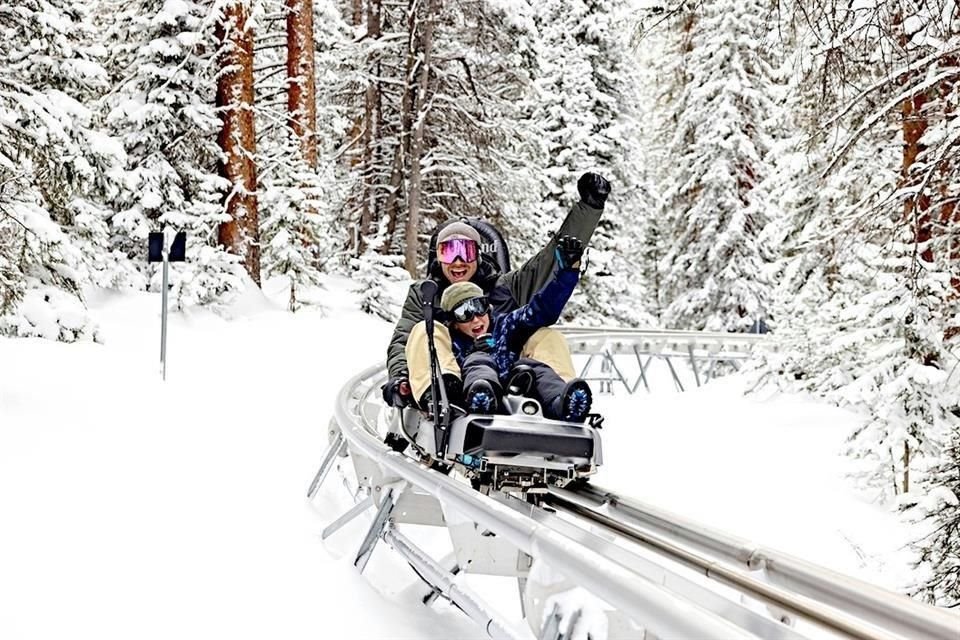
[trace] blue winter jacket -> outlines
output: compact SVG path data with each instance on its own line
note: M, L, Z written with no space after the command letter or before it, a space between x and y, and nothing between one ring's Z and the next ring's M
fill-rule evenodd
M579 269L556 269L552 279L533 295L529 303L507 313L498 313L495 309L491 311L491 338L493 349L492 354L497 365L497 371L501 381L505 380L513 366L517 361L525 343L538 329L552 325L557 322L579 279ZM474 339L450 327L454 355L461 368L469 354L474 351Z

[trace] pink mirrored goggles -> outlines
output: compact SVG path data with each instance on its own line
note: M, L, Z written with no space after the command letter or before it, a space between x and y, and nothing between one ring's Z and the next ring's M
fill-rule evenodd
M468 263L477 261L479 252L477 244L474 240L464 238L452 238L439 243L437 246L437 256L439 261L444 264L453 264L458 258L462 261Z

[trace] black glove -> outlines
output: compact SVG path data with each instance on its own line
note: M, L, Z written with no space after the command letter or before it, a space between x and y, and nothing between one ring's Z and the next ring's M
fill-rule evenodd
M475 338L473 352L482 352L492 354L494 350L494 339L490 333L479 335L476 339Z
M561 269L566 269L573 268L582 258L584 251L584 245L578 238L569 235L565 235L558 238L556 252L558 262Z
M606 179L598 174L588 172L583 174L578 181L577 185L579 194L583 202L590 207L598 209L602 209L609 194L611 189L610 184Z
M403 408L414 403L408 378L391 378L381 387L383 400L388 406L392 406L398 408Z

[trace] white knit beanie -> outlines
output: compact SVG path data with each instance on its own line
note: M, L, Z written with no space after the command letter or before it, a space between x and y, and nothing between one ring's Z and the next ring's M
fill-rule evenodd
M437 239L438 244L455 236L462 237L475 241L479 247L481 240L479 232L467 223L462 221L456 221L442 228L438 234Z

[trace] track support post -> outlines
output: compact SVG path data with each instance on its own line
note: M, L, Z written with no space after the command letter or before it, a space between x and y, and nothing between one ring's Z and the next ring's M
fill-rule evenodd
M392 488L386 489L373 522L364 539L358 551L354 564L359 570L362 573L377 543L384 531L387 523L395 505L394 492Z
M330 445L322 463L307 492L308 499L312 499L321 485L332 466L335 459L347 445L342 432L338 432L336 436Z
M373 504L372 498L368 496L357 503L335 521L326 527L322 533L321 538L325 540L341 528L354 519Z

